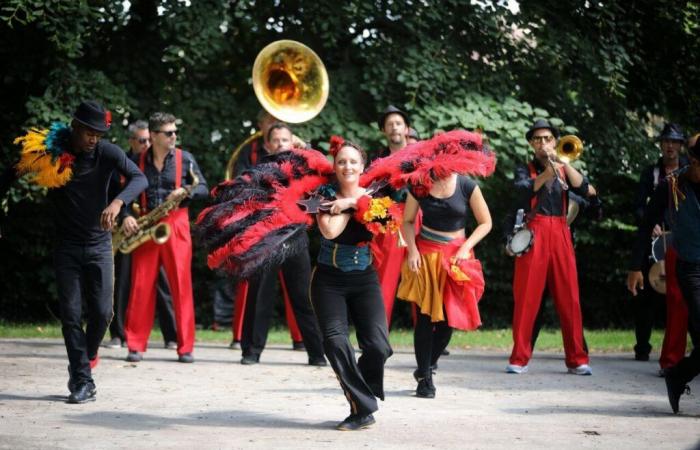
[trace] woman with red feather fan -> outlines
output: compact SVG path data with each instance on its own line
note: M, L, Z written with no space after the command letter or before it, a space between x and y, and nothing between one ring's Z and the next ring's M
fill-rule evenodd
M362 188L359 183L366 161L366 154L360 147L334 136L331 140L331 153L334 158L335 183L325 193L326 197L335 196L334 200L321 204L326 211L319 212L316 219L322 238L316 266L313 272L310 293L311 299L323 337L324 351L350 404L351 414L335 428L341 430L359 430L370 426L376 422L372 415L378 408L376 397L384 399L383 379L385 362L392 353L388 338L388 332L381 290L369 247L373 235L363 219L362 206L371 190ZM356 361L353 347L348 336L348 314L355 326L358 344L362 351L360 358Z
M481 135L460 130L439 135L427 141L416 143L400 152L378 161L366 174L367 180L388 177L392 186L398 188L408 184L409 188L402 229L408 248L408 256L402 268L402 277L397 294L399 298L417 304L419 312L414 332L414 346L418 368L413 374L417 382L416 396L424 398L434 398L436 393L431 374L442 352L449 342L453 328L472 330L481 325L477 304L484 290L484 280L480 262L474 256L473 247L489 233L492 225L489 209L477 184L464 175L488 176L495 170L495 157L492 152L483 150ZM467 238L465 231L470 208L478 225ZM415 220L420 208L422 212L422 223L419 236L415 235Z

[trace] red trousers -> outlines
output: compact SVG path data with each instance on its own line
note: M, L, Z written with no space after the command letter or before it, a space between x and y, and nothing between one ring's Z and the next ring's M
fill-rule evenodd
M132 286L127 309L125 331L127 343L130 351L144 352L147 348L148 340L154 322L156 294L156 282L160 266L164 267L172 295L176 323L178 354L182 355L193 351L195 336L195 325L191 273L192 250L188 212L187 208L180 208L170 213L162 222L168 223L171 228L170 238L162 246L150 241L137 248L132 255Z
M233 337L234 341L241 341L248 288L248 281L240 281L236 289L236 294L234 302L234 310L232 327ZM296 321L284 280L281 270L279 275L285 306L285 315L291 338L295 342L303 342L303 337Z
M397 289L401 273L401 267L406 256L406 247L399 247L399 235L398 234L382 234L375 236L370 245L373 256L373 265L377 273L379 281L383 299L387 321L387 327L390 328L394 303ZM415 233L417 237L420 232L422 220L422 213L419 209L415 222ZM415 307L413 307L411 312L414 326L416 322L416 314Z
M677 365L685 356L687 343L688 321L688 311L687 304L684 300L678 282L676 271L677 252L673 248L669 247L665 255L666 289L666 318L665 331L659 363L660 367L665 369Z
M582 318L579 300L579 289L575 256L570 233L565 217L557 217L538 215L527 224L534 234L533 247L523 256L516 258L513 284L514 300L513 333L514 346L510 358L510 364L526 366L532 355L532 335L534 323L539 309L545 285L551 294L560 320L565 353L566 366L572 368L588 363L589 359L583 342Z

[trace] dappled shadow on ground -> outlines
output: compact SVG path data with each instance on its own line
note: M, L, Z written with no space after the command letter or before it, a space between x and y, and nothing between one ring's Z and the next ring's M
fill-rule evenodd
M97 411L75 416L66 417L66 422L93 427L100 427L118 430L140 431L157 430L180 427L200 427L255 428L321 430L328 430L333 429L337 422L326 421L319 423L290 418L267 412L256 412L237 410L229 410L190 414L177 417L125 412L105 411Z

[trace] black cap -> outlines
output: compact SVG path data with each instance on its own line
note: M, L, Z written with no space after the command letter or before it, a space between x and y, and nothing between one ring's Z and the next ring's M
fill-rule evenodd
M679 124L673 123L665 123L663 129L658 137L657 136L657 141L665 140L680 141L686 142L686 137L682 129Z
M407 135L409 137L419 140L421 139L419 134L416 130L416 129L411 127L408 132Z
M98 103L90 100L91 101L84 101L78 106L73 115L73 119L85 126L93 130L100 132L104 132L108 131L111 125L111 113Z
M528 141L530 141L534 132L539 129L549 129L557 140L560 135L559 130L555 127L548 121L544 119L537 119L527 132L525 136Z
M384 130L384 124L387 116L391 114L397 114L401 115L404 119L406 126L410 126L410 120L408 114L402 110L390 104L385 110L379 117L377 123L380 130Z

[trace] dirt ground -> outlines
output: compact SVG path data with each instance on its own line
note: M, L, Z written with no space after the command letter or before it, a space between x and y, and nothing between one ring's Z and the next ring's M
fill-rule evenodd
M215 344L196 345L194 365L177 363L175 351L155 345L138 365L124 361L126 349L101 349L101 362L94 374L98 390L97 401L81 405L66 404L67 360L62 340L0 340L0 448L16 449L39 448L329 448L339 449L378 448L462 448L580 448L681 449L700 448L700 404L696 395L682 397L681 414L672 415L662 379L656 376L656 362L635 362L630 355L592 355L593 377L567 375L561 353L536 353L526 375L509 375L503 372L508 359L505 353L452 349L452 354L441 359L436 377L437 397L431 401L414 397L414 358L410 348L398 348L387 363L385 383L388 395L375 416L377 423L370 429L357 432L337 432L333 426L348 414L348 407L330 367L308 367L306 354L280 345L266 349L258 366L239 365L240 352Z

